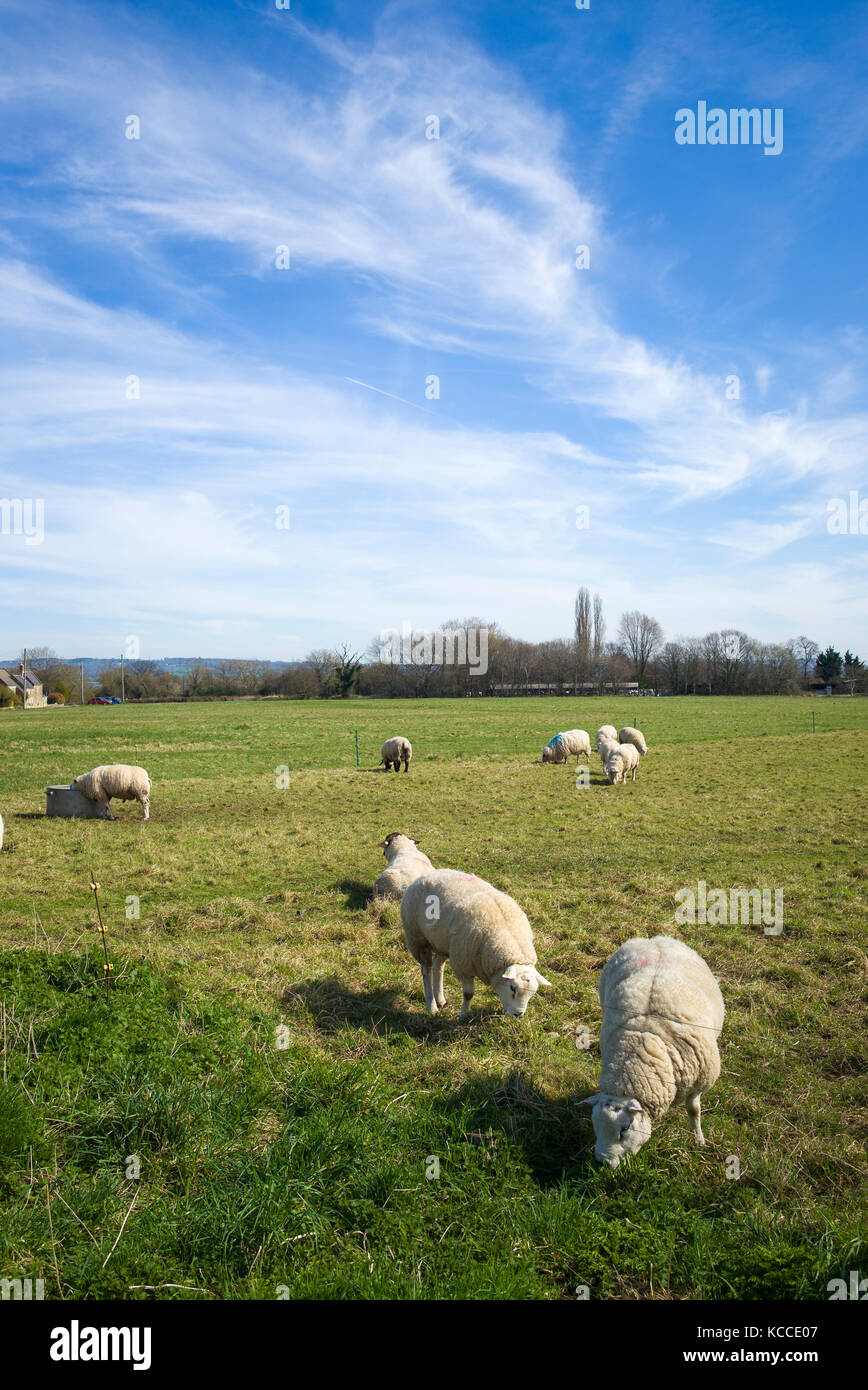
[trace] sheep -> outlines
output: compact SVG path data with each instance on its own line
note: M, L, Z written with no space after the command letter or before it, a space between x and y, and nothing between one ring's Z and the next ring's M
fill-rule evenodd
M617 731L613 725L603 725L598 730L595 739L595 746L598 753L601 753L601 743L605 741L618 743Z
M554 736L542 751L542 763L566 763L569 756L575 755L578 764L583 754L587 756L590 765L590 738L586 731L579 729L573 729Z
M373 897L400 899L408 886L426 869L434 869L430 859L418 849L413 839L398 832L392 832L379 844L387 860L387 867L376 879L373 886Z
M626 774L632 771L632 781L636 781L636 772L639 760L639 753L633 744L626 743L615 746L608 745L604 765L604 769L610 783L615 784L626 781Z
M462 986L463 1000L459 1021L467 1020L476 978L483 980L496 992L508 1017L521 1017L540 985L550 985L536 968L537 959L528 918L513 899L475 875L444 869L422 873L406 890L401 901L401 916L407 946L421 967L426 1007L433 1016L444 1006L443 971L447 958Z
M146 771L142 767L120 764L99 766L75 778L70 785L89 799L106 806L106 817L111 820L115 819L110 806L110 799L130 800L135 799L141 803L144 813L144 820L149 820L149 800L151 781Z
M683 1098L697 1144L706 1144L701 1125L701 1094L712 1087L721 1073L717 1041L723 1026L725 1007L719 986L705 961L682 941L660 934L652 939L634 938L622 945L606 962L599 981L599 995L602 1007L600 1091L583 1102L592 1107L596 1159L616 1169L622 1156L637 1152L674 1100Z
M618 732L618 740L620 744L631 744L638 749L640 756L644 757L647 753L647 745L643 734L637 729L631 726L626 726Z
M605 736L601 737L598 734L597 743L597 751L600 757L604 767L607 759L612 752L618 750L619 746L617 738L611 739Z
M412 747L409 740L401 736L388 739L381 747L381 763L385 764L385 771L389 771L392 763L397 774L400 770L400 765L403 760L405 773L407 772L412 755Z

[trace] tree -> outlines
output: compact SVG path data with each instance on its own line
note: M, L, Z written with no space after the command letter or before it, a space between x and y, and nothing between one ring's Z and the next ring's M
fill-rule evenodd
M808 671L809 667L819 654L819 647L816 642L804 635L790 640L789 646L793 654L802 665L802 678L804 685L808 684Z
M635 609L622 614L619 625L618 636L630 661L634 676L640 688L643 686L646 668L659 649L662 642L663 632L659 622Z
M344 643L335 654L335 662L333 675L336 692L341 698L349 698L356 684L361 664L359 653L351 653L348 644Z
M592 635L591 642L591 672L598 689L602 688L603 672L602 663L605 643L606 627L600 595L595 593L593 603Z
M831 684L842 676L842 659L840 653L831 646L817 656L815 668L817 675L827 684Z
M576 686L587 680L590 672L592 649L592 609L590 592L585 586L578 590L574 606L574 666Z

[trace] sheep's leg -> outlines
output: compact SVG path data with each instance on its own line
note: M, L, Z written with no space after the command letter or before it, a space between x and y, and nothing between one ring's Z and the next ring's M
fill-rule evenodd
M426 1008L431 1015L436 1015L438 1008L434 983L435 964L436 958L430 947L426 946L422 950L417 958L421 966Z
M433 963L431 968L432 990L438 1008L442 1008L447 1004L443 984L443 976L446 957L435 953L433 959Z
M400 758L397 758L394 763L394 769L395 773L399 773L401 764L400 762Z
M404 772L407 773L409 768L409 759L405 757L404 762Z
M690 1119L692 1132L698 1144L702 1146L706 1144L701 1125L701 1092L697 1091L688 1094L686 1101L686 1108Z
M149 797L145 796L142 800L142 803L144 815L143 817L145 821L149 819Z
M472 977L471 979L461 981L463 997L462 1008L459 1017L459 1021L464 1021L470 1016L470 1006L474 992L474 981Z
M105 798L102 803L106 809L106 818L110 820L115 820L116 818L112 811L110 803L110 798Z

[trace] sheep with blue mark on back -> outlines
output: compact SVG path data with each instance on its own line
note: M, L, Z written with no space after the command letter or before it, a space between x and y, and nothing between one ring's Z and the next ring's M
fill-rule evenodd
M555 735L542 751L542 763L565 764L570 756L575 756L578 764L582 756L586 756L590 765L590 738L586 731L579 729L574 729Z

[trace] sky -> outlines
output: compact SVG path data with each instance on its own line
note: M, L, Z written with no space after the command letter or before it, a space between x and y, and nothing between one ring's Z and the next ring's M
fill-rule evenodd
M46 645L64 655L117 656L134 638L141 657L213 655L288 660L343 642L362 650L381 632L475 616L531 641L569 634L577 587L600 592L611 637L625 608L651 613L670 639L733 626L769 642L806 635L868 656L868 534L829 532L833 499L868 500L868 278L866 222L868 7L843 0L594 1L578 10L574 0L291 0L287 10L272 0L0 1L0 496L10 502L0 524L0 656ZM767 155L762 144L677 142L677 111L779 110L783 149Z

